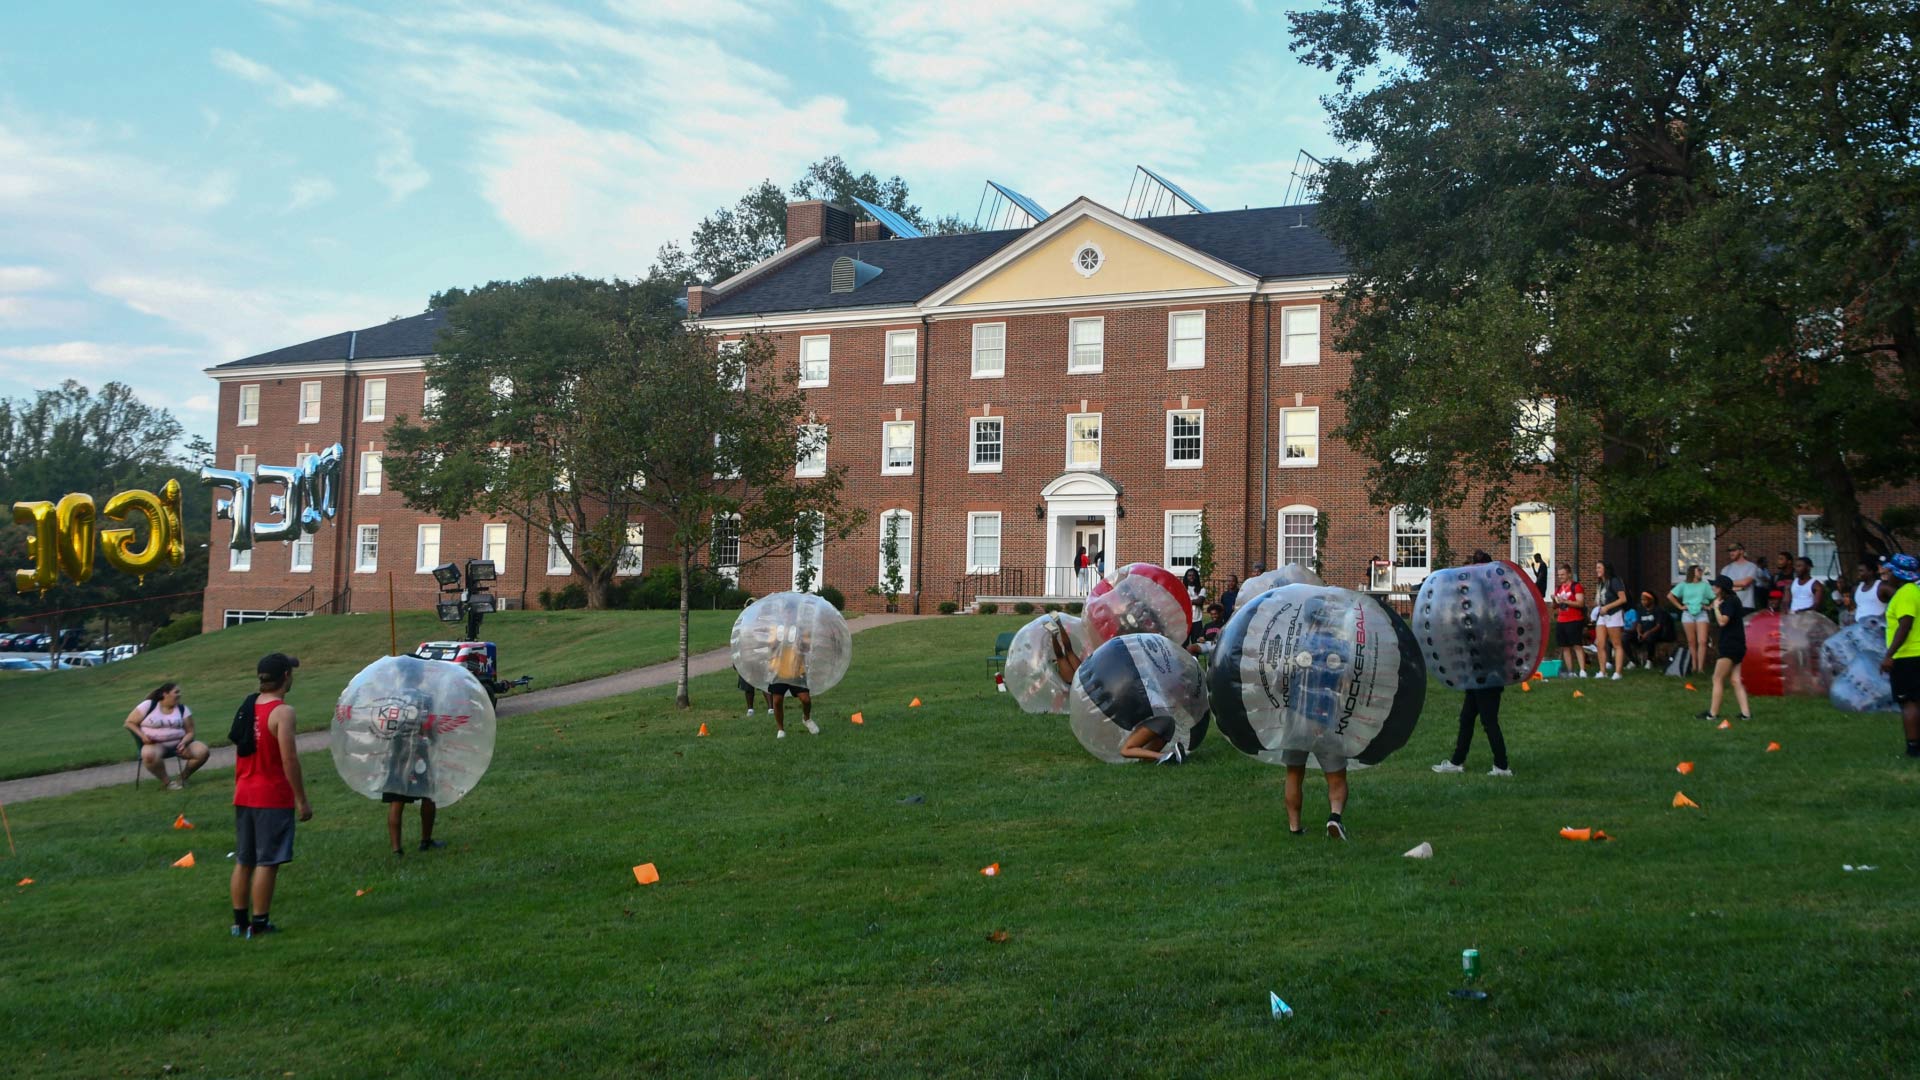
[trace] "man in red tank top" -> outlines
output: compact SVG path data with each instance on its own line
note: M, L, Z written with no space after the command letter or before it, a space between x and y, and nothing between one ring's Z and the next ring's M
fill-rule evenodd
M253 751L237 756L234 804L236 817L235 868L230 882L234 921L232 935L256 938L278 930L268 919L279 866L292 860L296 808L300 822L312 819L297 752L295 710L285 701L298 660L279 652L262 657L257 666L260 688L253 709Z

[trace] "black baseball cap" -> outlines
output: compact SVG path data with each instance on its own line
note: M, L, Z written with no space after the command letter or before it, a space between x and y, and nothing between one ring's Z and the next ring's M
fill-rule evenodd
M300 662L296 657L276 652L264 656L258 661L257 674L277 680L284 678L290 671L300 666Z

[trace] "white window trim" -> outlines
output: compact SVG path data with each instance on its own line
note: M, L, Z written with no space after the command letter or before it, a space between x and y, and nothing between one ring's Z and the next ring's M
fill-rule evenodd
M999 473L1003 471L1007 452L1006 444L1007 432L1006 418L1002 416L969 418L968 471L975 473ZM975 449L978 442L978 427L983 422L998 422L1000 429L1000 461L984 464L977 463L975 459Z
M1204 408L1167 409L1165 424L1165 468L1170 469L1195 469L1204 468L1206 427ZM1190 461L1177 461L1174 457L1174 416L1183 413L1196 414L1200 419L1200 458Z
M887 421L883 423L882 438L882 452L881 471L882 475L912 475L915 467L914 463L917 456L917 424L913 421ZM893 466L888 463L887 458L889 447L887 437L889 429L901 426L907 427L910 435L908 464L904 467Z
M358 480L358 494L377 495L384 492L384 464L382 451L366 451L361 453ZM369 486L368 464L370 459L380 460L379 479L376 486Z
M615 577L636 577L644 575L644 523L629 520L626 525L625 534L620 552L616 556ZM626 554L629 550L635 554L630 568L626 560ZM636 530L640 533L637 543L635 539Z
M361 525L356 528L354 539L354 549L355 553L354 570L355 574L373 574L378 572L379 540L379 525ZM375 549L375 561L370 565L362 561L367 531L372 530Z
M971 327L970 362L971 379L1005 379L1007 364L1007 325L1004 321L994 323L976 323ZM979 349L979 333L983 328L998 327L1001 335L1000 355L1000 368L995 371L983 371L978 367Z
M1555 579L1558 556L1558 540L1557 536L1558 520L1557 512L1551 505L1540 502L1528 502L1511 507L1509 513L1509 556L1512 562L1522 567L1531 578L1533 571L1529 560L1523 561L1518 545L1521 534L1517 527L1517 517L1524 513L1543 513L1548 515L1548 541L1551 553L1548 559L1548 579L1550 589Z
M239 573L250 572L252 549L234 549L229 547L229 571Z
M365 380L362 396L363 410L361 420L365 422L384 422L386 415L387 394L389 387L388 380L383 378ZM380 410L377 414L373 410L373 398L369 390L376 384L380 386Z
M1089 278L1104 268L1106 257L1102 248L1096 241L1086 240L1074 247L1069 263L1080 276ZM1090 269L1081 264L1080 255L1089 248L1095 253L1096 261Z
M803 461L796 461L794 475L798 478L813 478L824 477L829 470L828 457L830 450L830 435L823 439L820 454L820 464L817 471L806 469ZM818 428L826 435L828 426L817 424L810 424L802 426Z
M497 575L504 577L507 570L507 556L510 552L510 531L505 523L483 523L480 553L481 559L493 561ZM499 529L503 540L500 545L501 555L498 559L492 559L488 537L494 529Z
M709 552L713 570L718 574L737 584L739 580L741 551L740 523L741 515L734 513L715 515L709 536ZM730 562L719 562L720 553L714 541L718 523L723 517L735 523L734 534L734 560Z
M815 514L820 520L820 528L814 549L817 556L814 577L809 591L817 595L825 586L826 539L826 529L823 515ZM802 552L796 542L792 553L790 585L795 592L799 591L798 586L799 573L802 562Z
M1296 305L1281 307L1280 324L1280 336L1282 340L1281 358L1279 362L1281 366L1314 366L1321 362L1321 341L1324 329L1321 324L1320 312L1322 305ZM1315 313L1315 355L1311 360L1289 359L1286 354L1289 337L1287 330L1287 313L1296 311L1311 311Z
M559 527L557 539L551 532L548 537L546 575L553 577L569 577L574 574L563 548L572 546L574 530L570 523ZM554 561L558 554L558 566Z
M423 419L430 419L444 397L444 392L434 385L431 379L425 379L423 385L422 406L421 410Z
M318 424L321 419L323 394L322 383L316 380L304 381L299 384L299 402L298 406L300 414L297 418L297 424ZM309 386L315 390L313 401L314 415L309 419L305 414L307 399L307 393Z
M1418 583L1433 572L1433 547L1431 510L1423 518L1426 541L1426 564L1419 567L1404 566L1398 561L1397 536L1400 532L1396 523L1408 511L1403 505L1390 508L1388 519L1389 530L1388 545L1389 558L1393 559L1393 572L1395 585Z
M1099 374L1104 372L1104 317L1070 318L1069 323L1067 367L1068 374ZM1101 360L1097 366L1087 367L1075 367L1075 351L1074 328L1084 324L1097 324L1101 331Z
M1206 309L1169 312L1168 319L1167 348L1167 366L1169 370L1183 370L1204 368L1206 363ZM1201 321L1201 332L1200 339L1201 359L1196 362L1180 363L1175 358L1176 342L1175 329L1178 319L1185 316L1198 316Z
M1309 407L1305 406L1281 408L1279 419L1279 441L1280 457L1278 468L1313 468L1319 465L1320 433L1320 408L1316 406ZM1315 428L1314 441L1314 453L1312 457L1304 459L1291 459L1286 456L1288 431L1286 418L1289 413L1312 413Z
M1104 436L1105 432L1103 413L1095 412L1071 413L1066 418L1066 429L1065 469L1073 471L1088 471L1099 470L1102 466L1104 458ZM1095 418L1098 422L1100 433L1098 441L1100 453L1092 464L1076 464L1072 462L1073 436L1073 424L1076 419Z
M1178 573L1183 573L1185 568L1174 568L1172 550L1174 537L1173 522L1176 517L1191 515L1198 519L1204 515L1204 509L1199 508L1165 510L1163 516L1163 566ZM1196 547L1196 559L1198 553Z
M1692 529L1703 528L1707 530L1706 561L1702 563L1703 579L1709 581L1719 572L1715 561L1718 548L1717 527L1711 525L1686 527ZM1669 569L1673 583L1677 584L1685 581L1685 568L1680 566L1679 547L1679 534L1682 527L1671 527L1670 532L1670 546Z
M918 366L917 330L896 330L885 333L885 349L883 357L883 382L889 384L910 384L916 382ZM904 377L893 374L894 340L903 337L912 342L911 352L912 361L909 373Z
M966 548L964 559L968 567L968 574L994 573L999 571L1004 564L1004 518L1001 512L970 512L967 516L967 528L964 540ZM974 562L975 520L989 517L995 519L997 524L996 537L999 544L999 552L996 563L991 566Z
M236 426L257 426L260 422L259 415L261 407L260 384L244 384L238 387ZM247 394L250 389L253 393L254 399L254 415L251 420L246 417Z
M1822 515L1816 514L1796 514L1796 555L1812 559L1807 550L1808 532ZM1825 543L1834 547L1835 573L1839 576L1837 544L1829 533L1822 533ZM1823 580L1828 571L1824 568L1816 564L1812 571L1814 577Z
M437 561L441 553L444 534L442 526L438 524L421 524L416 526L416 573L430 573L441 563ZM436 561L430 562L424 558L425 550L425 534L428 529L435 529L435 551Z
M830 383L831 355L831 335L807 335L799 338L799 375L798 388L827 387ZM807 380L806 375L806 360L807 344L811 341L823 341L827 343L827 378L816 380Z
M257 476L257 454L237 454L234 458L234 471L243 472L251 476Z
M900 557L904 595L912 592L912 542L913 512L902 509L889 509L879 514L879 534L876 541L877 564L876 587L884 587L886 572L886 537L887 519L896 515L904 519Z
M744 341L739 339L718 342L716 349L716 355L729 355L736 354L744 348ZM736 392L745 391L746 373L744 367L729 384L729 389Z
M1279 509L1276 518L1276 534L1278 542L1275 554L1275 566L1289 565L1286 550L1287 533L1286 528L1286 518L1290 515L1309 515L1313 518L1314 530L1310 537L1313 549L1310 557L1316 561L1320 556L1318 549L1318 521L1319 513L1316 507L1304 504L1290 504ZM1311 567L1311 560L1307 565Z
M297 538L288 544L289 554L289 573L313 573L314 535L302 532ZM306 547L307 561L305 565L299 564L298 557L303 543Z

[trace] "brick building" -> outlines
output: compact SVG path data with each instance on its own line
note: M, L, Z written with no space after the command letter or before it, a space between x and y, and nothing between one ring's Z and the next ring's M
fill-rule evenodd
M1204 513L1222 574L1290 561L1318 563L1329 584L1369 586L1372 559L1391 558L1394 586L1414 586L1450 550L1456 561L1477 546L1524 561L1532 552L1585 569L1605 553L1635 582L1667 582L1677 561L1715 561L1734 532L1676 529L1664 536L1603 539L1603 523L1532 502L1515 506L1511 537L1497 539L1472 511L1440 515L1442 524L1366 501L1366 460L1336 437L1351 358L1333 349L1332 300L1347 265L1303 206L1130 219L1083 198L1029 229L906 239L817 200L789 206L786 249L725 283L688 289L689 318L725 340L763 333L800 373L812 417L829 435L824 459L801 463L801 472L848 465L847 492L869 515L860 533L807 554L852 606L875 607L886 520L897 517L907 541L908 604L928 611L941 600L1074 595L1072 564L1081 545L1108 562L1190 563ZM565 564L512 520L440 521L408 510L378 476L384 422L423 405L423 366L440 321L433 312L220 365L220 464L293 464L296 456L341 441L352 473L338 519L301 548L265 544L244 561L214 560L205 604L208 627L276 610L372 610L384 605L391 571L400 607L427 607L435 590L426 572L435 562L491 554L501 566L500 594L522 604L569 579ZM1737 531L1756 550L1824 551L1810 519ZM756 595L791 587L802 554L745 566L743 586ZM634 521L633 573L665 554L645 549L646 521ZM710 561L724 568L740 557L722 528Z

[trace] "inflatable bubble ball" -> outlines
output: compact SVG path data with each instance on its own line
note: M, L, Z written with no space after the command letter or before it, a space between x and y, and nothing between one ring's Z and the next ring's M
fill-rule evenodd
M1290 584L1304 584L1323 587L1326 583L1311 568L1295 563L1290 563L1251 577L1241 584L1239 597L1250 598L1270 589Z
M1135 729L1144 723L1166 739L1191 751L1203 740L1208 722L1208 694L1198 661L1158 634L1127 634L1102 644L1082 663L1075 676L1070 697L1070 725L1076 738L1093 755L1112 764L1135 760L1122 756L1121 747Z
M1183 646L1190 633L1193 619L1191 600L1179 576L1168 569L1149 563L1130 563L1114 569L1091 590L1083 610L1088 643L1097 646L1125 634L1150 633L1163 635L1177 646Z
M731 654L735 671L748 683L763 692L776 684L815 694L826 693L843 678L851 662L851 633L842 615L829 602L811 593L783 592L764 597L747 606L736 619L731 634Z
M1222 631L1208 678L1215 725L1237 750L1270 764L1303 764L1302 754L1326 772L1377 764L1408 740L1417 722L1426 691L1426 670L1420 650L1407 623L1371 596L1335 587L1288 585L1264 592L1241 605Z
M1072 652L1070 664L1086 658L1088 651L1084 638L1084 625L1081 619L1072 615L1047 614L1033 620L1016 632L1009 647L1003 673L1004 683L1023 711L1035 714L1066 714L1072 683L1061 675L1055 642Z
M1748 652L1741 665L1742 678L1749 693L1761 696L1801 695L1808 696L1827 696L1831 678L1822 655L1822 646L1838 629L1833 622L1809 610L1780 615L1766 610L1748 616L1745 625Z
M335 707L329 744L337 772L351 789L373 800L389 795L410 799L427 798L442 806L454 804L476 786L492 761L495 737L495 712L484 687L464 665L404 656L382 658L364 668L346 685Z
M1549 622L1545 602L1528 574L1512 562L1498 561L1441 570L1427 576L1414 602L1411 626L1424 654L1427 668L1450 688L1466 690L1499 687L1524 681L1536 670L1546 651Z
M1893 699L1890 676L1879 669L1885 653L1885 621L1883 616L1869 616L1839 630L1826 639L1822 647L1822 660L1830 677L1829 700L1839 710L1849 712L1898 712L1898 706Z

